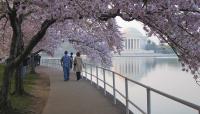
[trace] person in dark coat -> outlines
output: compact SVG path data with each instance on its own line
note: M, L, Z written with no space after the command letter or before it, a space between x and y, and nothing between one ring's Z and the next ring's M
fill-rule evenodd
M22 76L25 77L27 73L28 62L30 58L28 57L24 59L23 64L22 72Z
M73 53L71 51L70 56L70 60L71 58L70 65L70 69L72 69L73 65Z
M38 53L38 65L40 65L41 57Z

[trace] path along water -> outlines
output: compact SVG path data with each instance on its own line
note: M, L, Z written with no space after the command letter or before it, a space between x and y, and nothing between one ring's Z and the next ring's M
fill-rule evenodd
M97 90L95 87L91 86L88 82L84 80L76 81L73 73L70 74L70 78L71 77L69 81L63 81L63 75L62 71L54 68L42 67L38 67L36 71L41 72L47 74L50 78L50 90L49 97L47 103L43 112L43 114L124 114L124 111L116 105L113 104L111 100L104 96L102 92Z

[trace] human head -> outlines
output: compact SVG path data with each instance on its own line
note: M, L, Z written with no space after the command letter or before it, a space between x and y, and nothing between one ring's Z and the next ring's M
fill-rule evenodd
M70 54L71 55L73 55L72 51Z
M68 54L68 51L65 51L64 54Z
M78 52L77 51L76 56L80 57L80 52Z

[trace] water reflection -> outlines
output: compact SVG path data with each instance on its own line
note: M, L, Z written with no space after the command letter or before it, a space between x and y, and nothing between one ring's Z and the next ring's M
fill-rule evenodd
M199 99L200 93L199 88L200 90L200 88L194 81L191 74L181 71L181 66L177 58L161 58L139 57L114 57L113 60L113 70L122 74L132 79L149 86L169 94L180 98L193 103L200 105ZM155 114L197 114L197 111L194 110L183 105L170 100L160 96L154 93L152 93L152 113ZM133 84L129 84L129 96L132 101L133 101L145 110L146 108L146 94L144 89ZM121 85L120 86L125 84L120 84L123 82L117 84ZM132 111L135 108L131 108ZM140 113L134 112L138 114Z
M121 74L132 79L137 80L139 81L142 77L147 76L148 73L152 71L157 67L155 66L162 65L167 65L171 67L178 67L181 65L178 63L178 59L174 58L161 58L143 57L113 57L113 66L112 70L116 71Z
M152 58L146 58L148 59L140 58L142 59L138 58L124 57L123 58L119 57L115 57L114 59L113 57L113 70L118 72L119 73L124 75L125 76L130 78L133 77L137 80L138 80L143 76L149 72L154 68L155 68L155 60Z

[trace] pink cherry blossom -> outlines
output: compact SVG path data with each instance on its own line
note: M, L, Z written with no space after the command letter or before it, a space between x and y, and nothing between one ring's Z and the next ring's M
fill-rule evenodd
M54 19L57 21L48 29L47 33L40 43L33 49L36 50L43 48L49 52L53 53L55 49L62 43L62 39L71 42L76 49L86 54L90 57L107 64L111 63L110 57L112 52L120 52L122 49L122 41L123 39L113 18L119 16L126 21L137 20L145 24L145 29L149 35L155 34L161 40L170 45L177 55L182 64L184 64L184 68L190 70L194 77L199 76L200 60L200 1L198 0L33 0L29 1L25 0L6 0L1 2L0 24L1 28L1 33L4 38L1 38L1 46L0 53L7 53L9 50L9 46L11 39L12 30L9 26L9 21L5 28L4 26L8 17L7 11L10 9L15 9L18 17L22 16L26 16L22 25L22 29L24 36L24 41L25 45L29 42L31 37L37 32L40 27L42 22L47 19ZM6 6L6 1L8 1Z

